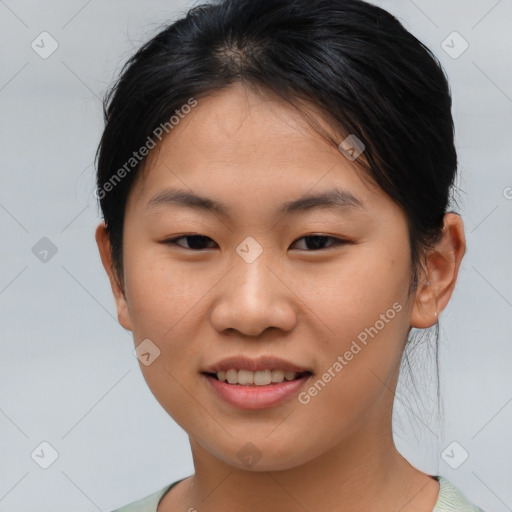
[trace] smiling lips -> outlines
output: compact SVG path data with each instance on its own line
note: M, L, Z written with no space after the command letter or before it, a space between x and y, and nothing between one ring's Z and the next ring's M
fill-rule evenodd
M206 378L217 395L230 405L244 409L261 409L275 406L295 394L304 384L312 374L310 370L277 357L266 356L256 359L251 359L244 356L237 356L224 359L201 372Z
M263 356L257 359L251 359L245 356L235 356L226 358L204 370L204 373L214 376L217 380L231 384L260 386L294 380L298 377L306 373L313 373L307 369L294 364L283 359L271 356Z

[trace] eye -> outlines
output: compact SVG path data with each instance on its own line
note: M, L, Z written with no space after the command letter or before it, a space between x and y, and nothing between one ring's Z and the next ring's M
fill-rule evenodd
M212 243L214 241L207 236L199 235L185 235L172 239L166 240L162 243L168 244L172 244L186 249L197 250L205 249L204 245L209 239ZM189 247L185 247L177 242L177 240L188 239Z
M341 239L329 236L323 235L308 235L298 239L295 243L300 240L306 240L306 246L315 250L319 250L331 247L342 244L348 243L348 241ZM330 240L334 242L326 247L324 247L325 243Z
M163 241L163 243L168 244L176 245L183 248L198 251L206 249L205 245L209 242L215 243L213 240L206 236L202 235L182 235L182 236ZM306 250L310 251L311 250L320 250L339 245L348 243L348 241L334 237L322 235L307 235L296 240L294 244L301 240L306 241ZM180 240L187 240L187 247L177 242ZM332 243L325 247L326 242L331 241Z

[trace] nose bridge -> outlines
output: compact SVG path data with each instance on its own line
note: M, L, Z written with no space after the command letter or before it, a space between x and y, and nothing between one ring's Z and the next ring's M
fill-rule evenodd
M237 253L233 259L233 268L228 274L220 292L220 296L212 313L212 320L216 329L221 330L233 328L247 335L256 336L269 327L273 327L288 330L295 324L295 312L286 288L275 274L278 272L270 251L255 243L255 239L242 242L236 249Z
M268 248L264 249L260 244L250 237L237 246L237 256L234 263L234 276L235 295L237 295L237 301L246 303L255 307L265 307L265 302L272 300L271 295L277 292L276 287L276 278L269 268L271 265L271 252Z

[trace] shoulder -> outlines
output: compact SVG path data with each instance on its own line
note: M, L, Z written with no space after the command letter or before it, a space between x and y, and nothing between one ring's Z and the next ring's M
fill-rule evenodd
M436 478L439 482L440 487L439 494L437 501L432 512L484 512L484 511L468 501L458 488L445 478L437 475Z
M182 480L178 480L170 485L168 485L152 494L145 497L132 503L126 505L111 512L156 512L158 504L161 499L168 490Z

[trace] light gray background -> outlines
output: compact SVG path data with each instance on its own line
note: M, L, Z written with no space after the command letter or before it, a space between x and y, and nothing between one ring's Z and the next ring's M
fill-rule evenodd
M107 511L146 495L194 471L187 436L161 408L148 389L135 359L131 335L118 325L108 280L101 266L93 235L99 216L95 198L93 157L102 129L101 97L124 61L164 23L186 9L192 2L170 0L126 1L74 0L70 1L0 0L0 34L2 62L0 73L1 144L0 151L0 311L1 317L0 426L0 511ZM393 13L440 57L451 82L460 161L462 204L468 247L455 293L441 317L441 373L445 422L440 425L432 414L414 409L417 398L403 381L397 398L396 443L404 455L421 470L445 476L487 512L512 511L512 405L511 358L512 275L510 269L512 214L512 171L510 162L512 98L510 59L512 52L512 0L399 0L375 2ZM60 45L48 59L41 58L30 46L46 30ZM454 59L440 45L455 30L470 44L468 50ZM59 251L44 264L31 251L43 236L54 243ZM35 449L41 462L51 452L38 446L45 440L58 452L58 459L44 470L30 456ZM453 440L457 442L450 462L461 457L462 447L470 457L454 470L440 454ZM419 352L414 370L419 383L425 379L429 351ZM429 411L433 389L428 383L419 388ZM450 36L451 53L461 50L462 41Z

